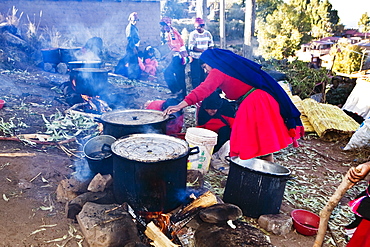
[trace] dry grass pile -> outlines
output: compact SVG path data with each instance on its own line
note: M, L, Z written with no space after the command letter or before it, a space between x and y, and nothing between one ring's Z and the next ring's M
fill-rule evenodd
M328 104L319 103L313 99L307 98L302 101L301 104L305 114L313 127L315 131L319 136L321 138L328 141L334 141L346 139L351 137L355 131L359 128L359 124L342 110L336 106Z

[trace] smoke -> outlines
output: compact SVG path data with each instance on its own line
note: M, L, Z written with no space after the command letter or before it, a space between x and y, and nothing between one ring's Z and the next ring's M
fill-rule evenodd
M81 159L76 161L75 161L74 165L75 169L75 172L72 173L73 177L77 179L75 180L81 181L85 181L91 179L94 175L92 171L90 169L88 163L86 159Z

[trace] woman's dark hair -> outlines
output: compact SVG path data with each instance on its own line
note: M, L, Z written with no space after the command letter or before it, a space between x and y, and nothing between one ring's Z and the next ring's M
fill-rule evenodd
M218 91L215 91L209 96L203 100L201 106L205 109L220 109L222 107L223 103L223 102L220 96Z

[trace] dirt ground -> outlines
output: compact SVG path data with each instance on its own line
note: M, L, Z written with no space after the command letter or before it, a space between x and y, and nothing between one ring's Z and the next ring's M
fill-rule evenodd
M71 176L76 170L75 163L77 159L74 155L80 156L82 140L63 144L64 148L54 145L31 144L12 140L0 140L1 154L10 153L21 155L17 157L5 157L0 155L0 188L1 193L0 206L1 217L0 222L0 246L88 246L81 232L77 223L67 218L64 209L65 205L56 201L56 189L60 181ZM366 161L369 157L367 152L342 152L347 140L335 142L325 142L312 134L307 134L305 139L300 141L301 146L297 148L288 147L276 154L277 163L289 168L292 172L293 179L287 183L286 192L281 208L281 212L288 215L295 208L309 209L317 213L321 210L319 202L323 203L334 191L341 181L341 175L345 173L349 167ZM16 135L25 134L45 133L46 129L42 114L47 118L53 115L58 111L62 112L70 107L65 101L64 96L56 88L64 82L69 80L69 75L64 75L45 72L37 68L22 72L0 70L0 98L5 100L6 104L0 111L0 124L13 123ZM132 97L133 107L140 108L147 100L162 99L170 96L167 89L160 83L147 82L128 85L120 83L118 86L135 91ZM278 236L268 233L273 244L278 247L300 247L313 246L315 236L305 237L293 230L287 236ZM339 229L351 220L341 210L333 219L332 236L328 232L325 246L345 246L346 241L343 233L333 228ZM221 193L227 177L223 172L212 170L208 173L213 179L218 178L220 182L219 188L212 188ZM345 195L340 204L344 206L361 188L361 184ZM256 219L246 219L256 226ZM10 136L2 132L1 136ZM318 198L319 193L322 199Z

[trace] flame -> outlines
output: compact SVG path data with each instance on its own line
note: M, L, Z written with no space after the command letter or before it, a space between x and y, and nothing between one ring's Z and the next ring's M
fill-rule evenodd
M153 221L158 228L165 234L167 235L170 231L171 222L170 219L170 215L162 213L163 212L140 212L140 215L147 221Z
M73 89L75 90L76 85L76 81L77 80L73 79L71 81Z
M91 96L81 94L82 99L84 99L85 101L89 101L93 98L91 97L89 97Z

